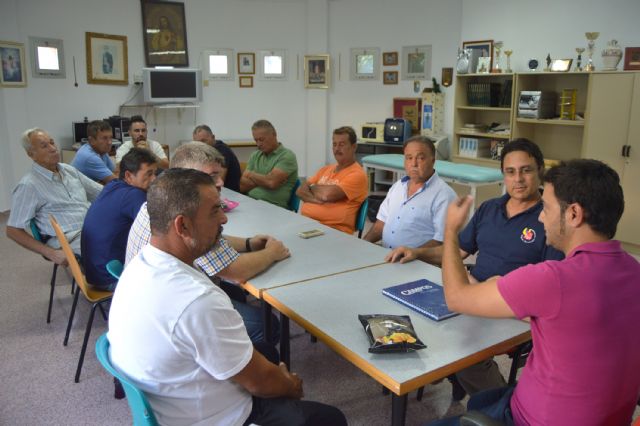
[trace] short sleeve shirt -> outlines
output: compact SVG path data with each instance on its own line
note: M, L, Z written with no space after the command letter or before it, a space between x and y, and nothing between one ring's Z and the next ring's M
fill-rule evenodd
M104 154L100 155L96 152L94 150L89 143L86 143L78 150L73 160L72 165L88 177L96 181L102 180L112 175L115 168L115 166L108 154Z
M446 213L449 203L456 198L455 192L435 173L425 182L423 186L410 197L408 197L408 189L409 177L405 176L392 186L380 207L377 218L384 223L382 242L386 248L395 248L399 246L418 247L431 240L442 241L443 239Z
M225 158L225 166L227 170L224 183L224 187L240 193L240 188L241 168L238 160L232 149L220 140L216 140L214 147Z
M147 140L149 149L158 159L165 159L167 158L164 150L159 142L152 140ZM127 141L120 146L116 151L116 163L120 163L122 159L134 146L132 141Z
M277 149L267 155L260 151L256 151L251 155L247 166L247 170L266 175L276 168L288 174L287 180L279 187L273 190L260 187L254 188L248 192L248 195L255 199L266 201L287 209L289 200L298 177L298 168L295 153L279 143Z

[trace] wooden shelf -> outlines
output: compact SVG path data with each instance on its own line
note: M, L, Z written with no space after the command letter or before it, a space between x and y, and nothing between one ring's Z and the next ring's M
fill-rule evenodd
M500 160L494 160L490 158L476 158L468 157L457 155L453 155L452 157L455 162L473 164L490 167L499 168L500 164Z
M487 138L496 139L510 139L510 134L504 133L492 133L476 132L460 130L455 132L456 135Z
M497 78L502 77L512 77L515 75L512 73L474 73L470 74L457 74L457 77L463 78L476 77L480 77L484 78L489 77L493 77Z
M574 126L572 127L584 127L584 120L573 120L551 119L539 119L521 118L517 118L516 121L522 123L540 124L547 125Z
M476 106L457 106L457 109L466 110L470 110L491 111L501 111L510 112L512 108L508 107L496 107Z

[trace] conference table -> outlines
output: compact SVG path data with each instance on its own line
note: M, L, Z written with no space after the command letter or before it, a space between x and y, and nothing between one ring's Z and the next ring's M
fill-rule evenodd
M405 264L383 264L312 280L292 285L269 289L263 293L264 300L288 318L294 321L339 354L392 392L392 425L404 425L408 393L497 354L503 353L513 347L530 340L530 324L514 319L490 319L461 315L438 322L434 321L383 295L382 288L424 278L441 284L441 269L419 261ZM380 314L409 315L419 338L426 344L428 348L408 353L373 354L368 352L370 344L363 328L358 319L358 314ZM281 349L288 353L288 336L282 336Z

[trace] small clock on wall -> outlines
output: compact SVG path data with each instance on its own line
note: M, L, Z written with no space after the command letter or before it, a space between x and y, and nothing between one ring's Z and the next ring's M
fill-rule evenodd
M528 62L528 67L530 71L536 71L539 65L539 63L537 59L530 59Z

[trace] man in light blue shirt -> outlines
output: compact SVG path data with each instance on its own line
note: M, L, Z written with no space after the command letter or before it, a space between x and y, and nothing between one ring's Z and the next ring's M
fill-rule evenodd
M110 125L105 121L97 120L90 122L87 128L88 143L83 145L78 151L72 163L73 166L85 175L95 181L105 184L118 177L114 173L115 166L109 155L112 143L112 130Z
M376 221L364 238L366 241L376 242L382 239L382 246L394 249L399 246L420 247L430 247L442 244L446 211L449 203L456 198L455 192L440 178L434 169L435 161L435 146L431 140L422 136L416 136L407 140L404 145L404 164L406 176L402 178L391 187L379 210Z

